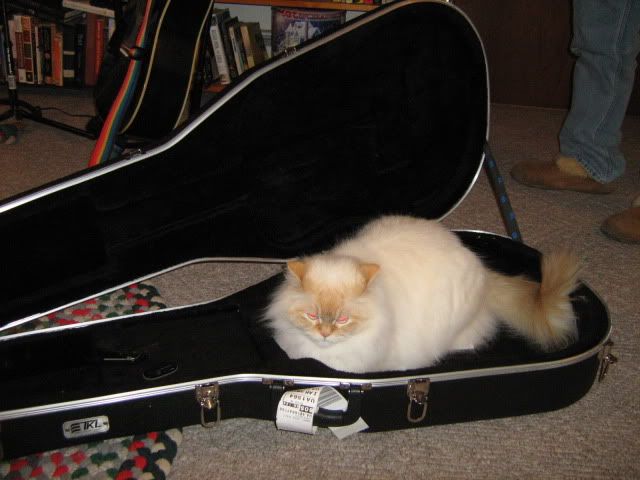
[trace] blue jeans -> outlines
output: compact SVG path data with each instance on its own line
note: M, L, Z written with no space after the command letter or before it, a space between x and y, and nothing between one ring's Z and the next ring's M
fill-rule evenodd
M561 153L576 158L593 178L602 183L611 182L625 171L625 160L620 148L621 128L633 86L636 66L636 57L640 51L640 0L573 0L573 38L570 50L577 56L573 77L573 88L571 108L559 135Z

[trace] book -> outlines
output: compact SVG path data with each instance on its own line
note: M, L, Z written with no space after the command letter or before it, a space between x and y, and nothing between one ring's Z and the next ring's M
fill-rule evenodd
M275 55L282 52L288 48L293 48L308 40L319 36L329 31L336 29L346 21L346 12L338 10L317 10L281 7L272 7L272 54Z
M53 84L52 49L52 29L54 29L53 25L48 23L41 23L38 28L40 39L40 44L42 51L42 68L41 75L45 84Z
M230 37L228 27L233 24L238 22L238 17L230 17L223 20L221 27L221 32L223 44L231 79L238 77L238 71L237 69Z
M98 77L100 69L104 55L106 46L106 41L107 23L104 17L100 16L96 18L95 41L95 60L94 69L96 78Z
M96 57L96 41L97 15L93 13L87 13L86 19L85 40L84 84L87 86L94 86L97 80Z
M9 29L11 37L12 46L15 65L16 78L19 83L26 83L26 74L24 66L22 31L22 23L20 15L14 15L9 22Z
M14 71L14 75L17 76L17 50L16 43L15 24L15 20L12 16L7 22L8 29L7 34L10 42L11 48L11 53L14 63L13 62Z
M247 60L248 67L251 68L263 62L267 59L267 52L266 47L259 22L244 22L241 26L242 39Z
M22 41L23 69L24 67L24 82L28 84L36 84L35 62L34 33L33 29L34 25L33 17L26 15L21 15Z
M63 44L62 73L64 86L75 86L75 57L76 53L75 46L75 27L72 25L63 25L62 30Z
M74 82L76 86L84 86L85 57L86 53L85 49L86 39L86 24L83 22L75 24L74 29L74 48L75 52L74 63Z
M243 73L247 69L246 54L243 47L241 31L240 30L242 22L236 22L229 26L229 34L233 51L234 58L236 65L238 73L239 74Z
M230 72L226 54L224 47L221 30L221 26L225 20L229 18L230 14L228 9L214 9L212 12L210 31L210 38L219 76L220 83L225 84L229 84L231 80Z
M63 86L63 34L56 28L52 36L52 84L58 86Z
M5 34L6 36L4 25L0 24L0 45L2 48L2 54L0 54L0 82L6 82L8 73L7 62L10 61L6 57L4 50L5 43L6 39Z
M34 44L36 80L36 84L44 84L43 59L43 53L42 38L40 28L40 24L37 23L34 28Z
M203 66L203 87L207 87L219 79L219 74L211 45L207 45L204 49L204 56L202 64Z
M116 26L115 18L107 18L106 22L107 24L107 33L106 37L107 41L110 40L114 32L115 32Z

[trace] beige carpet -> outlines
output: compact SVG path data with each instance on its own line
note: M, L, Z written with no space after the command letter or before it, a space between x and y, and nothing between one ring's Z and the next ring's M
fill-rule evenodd
M360 434L339 442L326 430L314 436L277 431L272 422L239 419L226 421L218 428L206 430L198 426L185 428L183 442L171 474L172 479L209 478L213 479L276 478L322 479L467 478L608 478L640 479L640 268L640 247L615 243L599 233L599 225L605 217L628 206L635 194L640 193L640 118L628 117L624 126L624 148L629 164L627 174L619 180L617 193L601 196L533 190L514 183L507 172L517 159L549 160L557 151L557 134L563 119L564 111L493 105L491 119L491 143L518 218L525 242L542 250L554 244L570 244L586 261L583 278L607 302L613 323L614 351L620 360L603 383L597 385L579 402L563 410L538 415L375 434ZM45 126L26 121L17 145L0 146L0 199L85 167L92 145L90 141ZM211 264L188 268L153 280L168 304L174 305L210 299L265 278L278 268L267 265L229 265ZM444 221L448 226L504 233L501 219L483 173L465 201ZM87 94L58 91L53 94L23 94L23 98L44 106L57 106L76 113L92 112Z

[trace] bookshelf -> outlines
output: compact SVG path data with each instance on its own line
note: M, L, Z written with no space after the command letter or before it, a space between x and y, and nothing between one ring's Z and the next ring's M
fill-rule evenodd
M72 10L76 10L81 11L88 13L92 13L110 18L114 18L114 10L107 8L99 7L91 5L89 0L62 0L62 7Z
M362 12L372 10L378 7L380 5L366 4L349 3L326 1L304 0L225 0L224 3L242 5L265 6L273 6L299 8L325 9L330 10L335 10L358 11Z
M362 12L373 10L380 5L339 2L316 0L226 0L220 3L230 4L268 7L272 6L319 9L335 10L358 11ZM96 7L91 5L89 0L63 0L62 5L66 8L113 17L113 11L106 8Z
M65 52L75 49L84 49L82 54L76 53L75 58L82 58L83 67L76 66L76 70L84 69L84 74L75 71L75 82L65 82L59 79L53 81L48 77L43 82L40 63L33 67L33 74L29 77L23 75L20 84L51 85L69 87L91 87L96 84L98 70L102 57L95 54L88 54L90 47L92 52L104 51L103 47L94 49L92 45L98 41L93 32L102 31L102 25L106 26L107 36L101 40L100 45L105 45L115 26L113 9L92 5L90 0L61 0L62 13L56 23L60 25L74 24L81 18L92 19L92 26L96 21L101 27L88 33L85 28L81 43L85 46L63 47L58 49ZM245 23L260 23L270 53L272 20L271 7L312 9L310 10L327 10L337 12L346 12L347 20L366 12L377 8L380 4L362 3L347 3L357 1L377 1L384 4L387 0L222 0L221 4L215 4L215 8L230 9L232 16L238 16ZM40 26L41 20L31 13L34 35L34 43L29 48L35 47L33 55L36 59L36 50L45 55L44 48L35 41L40 29L47 29L47 26ZM210 92L220 92L225 87L218 84L207 84ZM0 84L5 82L4 68L0 68ZM86 63L90 61L99 66L94 69ZM18 52L14 50L14 58L18 60ZM58 54L48 56L57 59ZM42 61L39 55L38 62ZM94 74L89 74L94 70Z

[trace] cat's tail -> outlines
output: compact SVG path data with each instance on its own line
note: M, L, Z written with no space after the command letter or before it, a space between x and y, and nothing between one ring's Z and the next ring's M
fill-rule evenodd
M528 279L522 276L507 276L491 271L489 275L489 287L488 292L489 306L493 313L513 329L546 350L558 349L566 345L577 336L576 318L568 295L577 287L577 277L580 267L578 259L575 255L567 250L559 250L543 256L541 266L542 279L540 283Z

